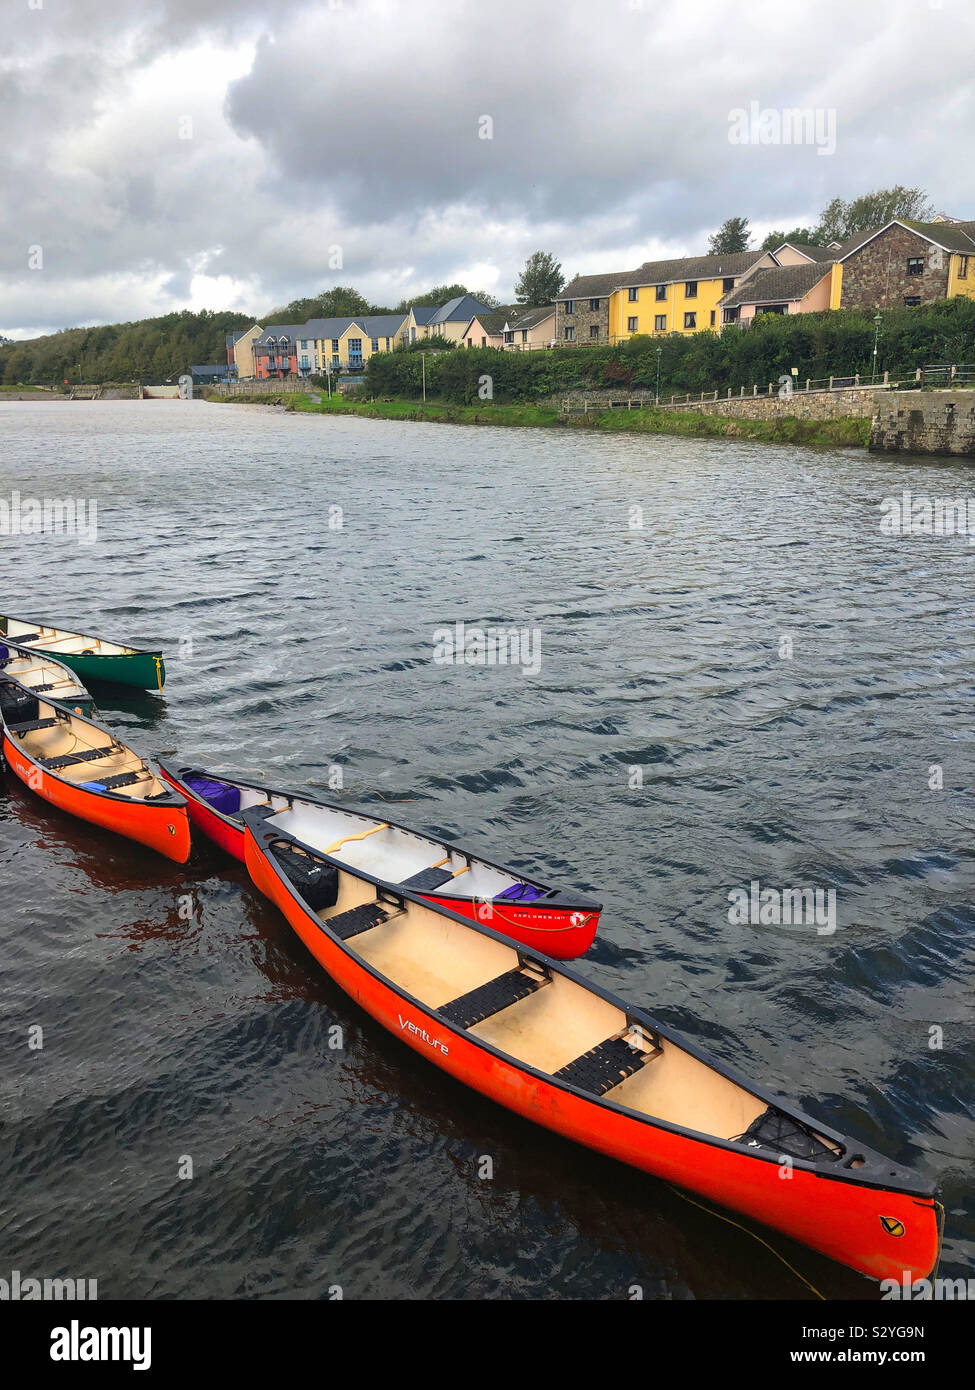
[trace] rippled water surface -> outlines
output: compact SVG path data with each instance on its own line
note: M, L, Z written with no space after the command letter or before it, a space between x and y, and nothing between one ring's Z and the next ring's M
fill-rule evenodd
M488 857L596 892L605 903L600 935L581 972L672 1024L848 1133L937 1179L947 1215L943 1274L974 1275L973 1118L975 551L964 539L882 537L877 504L888 494L968 495L975 487L971 464L740 443L296 417L252 407L152 403L0 404L0 495L95 497L99 539L2 537L0 609L166 649L169 676L164 695L96 691L103 717L134 745L280 784L321 789L339 764L349 802L396 807L395 818L478 846ZM184 868L54 812L8 775L0 787L2 932L0 1271L97 1278L101 1297L325 1296L337 1284L348 1298L625 1298L634 1284L650 1299L808 1297L808 1291L757 1241L655 1181L551 1136L462 1088L375 1026L328 979L239 867L202 842ZM540 629L541 672L434 664L433 631L460 620ZM767 885L836 888L837 932L730 924L728 891L756 879ZM875 1298L876 1287L780 1237L765 1237L826 1295ZM44 1049L28 1051L28 1027L40 1024ZM333 1025L344 1029L345 1049L328 1047Z

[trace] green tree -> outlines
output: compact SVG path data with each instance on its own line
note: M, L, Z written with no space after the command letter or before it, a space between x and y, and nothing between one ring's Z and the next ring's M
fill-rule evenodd
M517 302L529 308L547 305L553 302L566 282L561 266L550 252L536 251L527 260L524 268L515 286L515 291Z
M924 190L896 185L890 188L877 190L848 201L838 197L833 199L823 211L817 231L821 244L826 245L833 241L841 242L859 232L880 227L895 218L907 221L926 221L933 215L934 210Z
M469 292L466 286L459 284L435 286L424 293L402 299L397 306L396 311L405 313L415 305L433 305L438 307L452 299L465 295Z
M773 231L768 234L761 244L760 249L764 251L773 251L787 241L795 244L817 246L823 244L820 238L820 233L817 228L797 227L788 232Z
M749 249L751 237L748 219L743 217L733 217L726 220L718 231L709 238L709 254L729 254L745 252Z

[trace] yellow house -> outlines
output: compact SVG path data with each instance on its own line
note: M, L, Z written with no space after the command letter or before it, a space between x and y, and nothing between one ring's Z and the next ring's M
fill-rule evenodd
M611 342L621 342L637 334L660 335L673 333L686 334L711 329L719 332L721 325L720 299L758 270L777 265L770 252L750 251L741 253L688 257L646 263L633 272L621 276L609 299L609 337Z
M373 353L391 351L401 339L406 316L400 313L389 315L368 315L353 319L349 317L309 320L301 331L302 336L298 344L297 359L299 372L318 373L342 370L356 370L363 367Z

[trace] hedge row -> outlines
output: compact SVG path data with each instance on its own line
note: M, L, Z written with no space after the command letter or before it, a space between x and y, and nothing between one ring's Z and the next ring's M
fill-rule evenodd
M659 360L661 396L764 385L797 368L798 380L870 374L876 329L873 315L859 310L833 310L815 314L762 316L747 331L730 325L718 333L709 331L656 338L640 335L617 347L580 347L518 353L486 348L464 349L425 355L427 396L456 404L473 404L484 398L484 378L489 376L494 400L503 403L534 402L570 389L615 386L655 391ZM975 300L958 297L928 306L893 310L883 314L878 343L878 370L899 377L932 362L975 362ZM420 353L396 351L371 356L366 367L365 394L417 400L423 387Z

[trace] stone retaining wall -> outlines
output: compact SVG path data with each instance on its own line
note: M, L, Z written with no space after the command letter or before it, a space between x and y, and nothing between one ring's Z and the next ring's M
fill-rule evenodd
M839 418L870 418L875 414L875 401L885 393L872 386L836 388L832 391L793 392L789 395L714 397L710 395L703 401L677 402L661 401L661 408L679 411L693 411L726 417L760 420L791 418L806 420L831 420ZM554 405L574 411L584 409L598 411L627 404L651 406L655 403L653 393L641 392L628 393L624 388L573 391L551 398Z
M975 390L891 393L878 400L868 447L873 451L904 452L950 456L975 457Z

